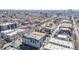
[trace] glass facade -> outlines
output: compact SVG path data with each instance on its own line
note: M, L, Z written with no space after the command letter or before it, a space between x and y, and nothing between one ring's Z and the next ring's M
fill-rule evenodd
M3 31L8 29L7 26L0 26L0 31Z
M16 23L14 24L10 24L2 26L0 26L0 31L8 30L9 29L13 29L17 28L17 24Z
M29 41L35 44L39 43L39 41L33 38L23 36L23 38L28 39L26 40L31 40Z

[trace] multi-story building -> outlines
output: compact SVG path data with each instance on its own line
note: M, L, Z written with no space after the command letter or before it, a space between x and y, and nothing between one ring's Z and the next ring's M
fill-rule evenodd
M49 50L74 50L75 49L74 44L74 42L72 41L67 41L67 39L68 39L70 38L66 38L66 40L64 38L64 40L57 38L53 37L55 38L51 38L47 39L49 40L47 44L45 46L44 44L44 49Z
M3 31L13 29L17 28L17 24L16 23L12 23L9 22L5 23L0 24L0 31Z
M23 44L30 45L28 46L34 47L38 49L41 47L46 37L46 34L44 33L37 32L33 32L29 34L26 34L24 35L22 41L23 39Z

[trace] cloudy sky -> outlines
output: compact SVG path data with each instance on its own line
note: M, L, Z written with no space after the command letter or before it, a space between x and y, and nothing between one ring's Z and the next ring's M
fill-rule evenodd
M79 0L0 0L0 9L79 9Z

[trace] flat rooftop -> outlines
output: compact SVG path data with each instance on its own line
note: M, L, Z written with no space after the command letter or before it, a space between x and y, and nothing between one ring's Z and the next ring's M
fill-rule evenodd
M6 35L11 36L15 35L19 32L16 31L9 33Z
M58 44L62 46L67 46L73 49L74 49L74 46L72 41L67 41L55 38L50 38L49 42L53 44L54 43Z
M4 23L6 22L2 23L1 22L0 26L9 25L9 24L13 24L12 22L8 22Z
M45 48L43 49L52 50L72 50L74 49L68 48L67 48L60 46L49 43L43 47Z
M0 32L6 35L11 36L16 35L16 34L21 32L21 33L26 31L23 29L11 29L13 30L9 29L11 30L7 30Z
M70 20L63 20L62 23L65 23L63 22L68 23L72 23L72 21Z
M40 36L44 36L45 34L46 33L36 32L32 32L32 34Z
M2 31L0 32L5 34L15 31L11 29L10 29L11 30L9 30Z
M47 26L44 28L53 29L56 27L54 26Z
M33 38L39 40L45 36L46 34L45 33L37 32L33 32L31 33L23 35L26 37Z
M61 27L68 27L72 28L74 26L70 23L63 23L62 22Z

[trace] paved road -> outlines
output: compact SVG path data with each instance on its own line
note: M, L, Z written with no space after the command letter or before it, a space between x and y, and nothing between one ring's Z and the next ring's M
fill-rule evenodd
M55 33L59 30L59 28L61 25L62 24L58 25L54 32L53 32L51 37L54 37Z
M76 23L74 19L73 18L74 30L76 37L76 44L75 42L76 46L76 49L79 50L79 36L77 28L78 28Z

